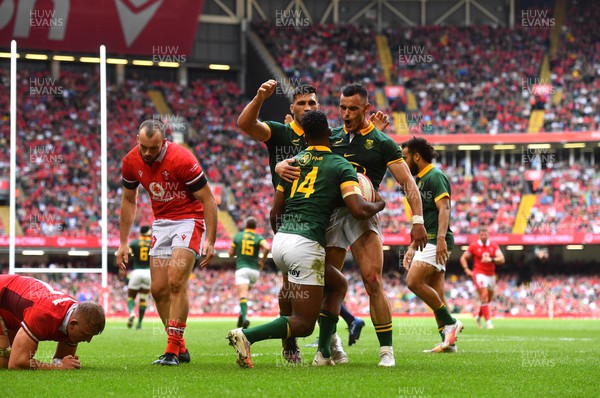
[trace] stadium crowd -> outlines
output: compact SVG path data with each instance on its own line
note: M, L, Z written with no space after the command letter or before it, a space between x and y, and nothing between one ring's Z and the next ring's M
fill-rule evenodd
M600 278L596 275L536 275L526 283L520 283L518 275L500 275L495 291L496 295L493 302L493 313L497 316L547 316L551 310L554 316L568 315L600 316ZM212 314L237 315L239 302L236 295L234 270L209 268L201 271L196 269L191 276L189 285L190 297L190 315ZM72 295L81 300L101 300L102 294L99 275L84 275L72 273L63 275L35 274L36 278L46 280L58 289ZM429 314L427 306L408 289L402 275L397 272L384 274L384 284L393 313L401 315ZM252 291L248 306L250 315L268 315L278 313L278 293L282 283L280 273L263 272ZM473 281L462 274L458 276L453 274L446 279L446 298L452 313L473 313L477 307L477 295ZM349 287L345 304L354 314L369 314L369 300L359 273L355 270L346 271ZM109 274L110 304L109 314L126 316L127 312L126 280L117 274ZM153 300L149 299L147 314L155 315L156 311Z

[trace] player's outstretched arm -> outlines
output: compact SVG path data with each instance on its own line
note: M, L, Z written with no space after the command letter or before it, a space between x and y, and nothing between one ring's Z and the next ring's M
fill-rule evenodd
M116 255L116 261L121 270L125 270L128 262L129 252L129 248L128 244L129 234L133 225L137 204L137 189L130 189L122 186L123 192L120 213L120 245Z
M244 109L239 116L237 122L238 127L254 139L261 141L267 141L270 137L270 131L268 127L258 120L260 110L265 100L271 96L275 89L277 84L275 80L271 79L259 86L259 88L256 95Z
M396 180L403 188L412 212L413 216L411 234L411 242L415 241L415 246L416 250L421 250L427 245L427 233L423 224L423 211L421 197L417 186L406 163L404 162L396 162L390 164L388 167L390 171Z
M354 218L359 219L368 219L385 208L385 203L376 192L376 202L367 202L356 189L360 189L355 186L347 186L342 189L342 196L347 207Z
M54 363L47 363L39 361L33 358L39 345L20 327L13 342L11 354L9 359L8 368L15 370L55 370L80 369L80 363L78 358L70 354L63 357L61 361L54 361ZM57 346L57 353L60 351Z
M469 260L473 257L470 251L466 250L461 256L459 261L467 276L472 276L472 272L468 265Z
M285 197L283 192L283 188L279 185L275 193L274 200L270 213L270 222L273 232L277 233L279 226L283 220L283 216L285 209Z
M200 268L203 268L209 264L214 254L214 245L216 240L216 236L218 221L218 209L213 195L208 183L199 190L194 192L194 197L203 205L206 230L203 249L201 254L205 257L200 263Z

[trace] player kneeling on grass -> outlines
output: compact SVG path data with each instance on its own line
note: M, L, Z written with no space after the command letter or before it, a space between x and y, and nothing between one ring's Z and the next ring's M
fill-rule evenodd
M292 183L282 182L278 185L271 214L271 223L276 234L273 241L273 260L289 280L292 304L292 316L282 316L267 324L244 330L240 328L230 331L227 338L238 354L237 363L242 367L253 367L250 357L250 345L260 340L310 336L318 318L320 325L318 351L313 362L314 366L335 365L331 356L331 337L338 320L340 307L347 289L347 281L339 271L329 264L325 264L325 232L334 208L345 203L353 216L359 219L367 219L383 209L386 205L378 196L375 203L366 202L361 196L356 172L349 162L329 149L329 129L326 115L318 110L304 113L301 123L309 147L295 156L300 169L300 177Z
M462 323L451 316L446 305L444 293L444 286L445 266L454 245L453 233L449 227L451 190L450 184L446 175L432 164L433 158L437 155L432 145L423 138L414 137L403 145L403 156L416 182L420 192L423 205L424 223L425 228L428 232L428 242L424 250L416 251L412 243L404 257L403 264L408 271L406 279L409 289L425 302L434 312L439 331L443 342L424 352L456 352L456 339L463 327Z
M79 369L81 365L76 353L78 342L90 342L94 336L100 334L105 326L105 316L103 308L97 303L87 302L79 303L73 298L52 288L49 284L33 278L15 275L0 275L0 368L17 369ZM45 363L33 358L37 350L39 341L53 340L58 342L52 363Z

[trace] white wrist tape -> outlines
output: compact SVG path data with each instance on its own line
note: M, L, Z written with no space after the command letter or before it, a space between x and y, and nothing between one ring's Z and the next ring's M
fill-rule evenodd
M413 215L412 218L412 224L424 224L424 217L419 215Z

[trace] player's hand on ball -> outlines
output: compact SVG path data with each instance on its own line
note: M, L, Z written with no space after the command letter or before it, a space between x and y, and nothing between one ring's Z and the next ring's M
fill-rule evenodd
M61 368L64 369L80 369L81 367L80 361L79 361L78 357L70 355L68 355L62 359L62 363Z
M272 79L271 79L261 85L257 91L257 96L259 100L263 101L270 97L273 93L277 85L276 81Z
M285 159L278 163L275 168L276 173L286 182L292 182L300 177L300 167L291 165L295 162L295 158L288 158L290 159Z
M125 271L127 267L128 262L129 250L128 246L126 246L120 245L118 250L116 254L116 262L120 269L120 270Z
M369 122L373 123L376 128L381 131L385 130L389 125L390 124L388 115L380 111L379 110L376 114L372 114L369 118Z

